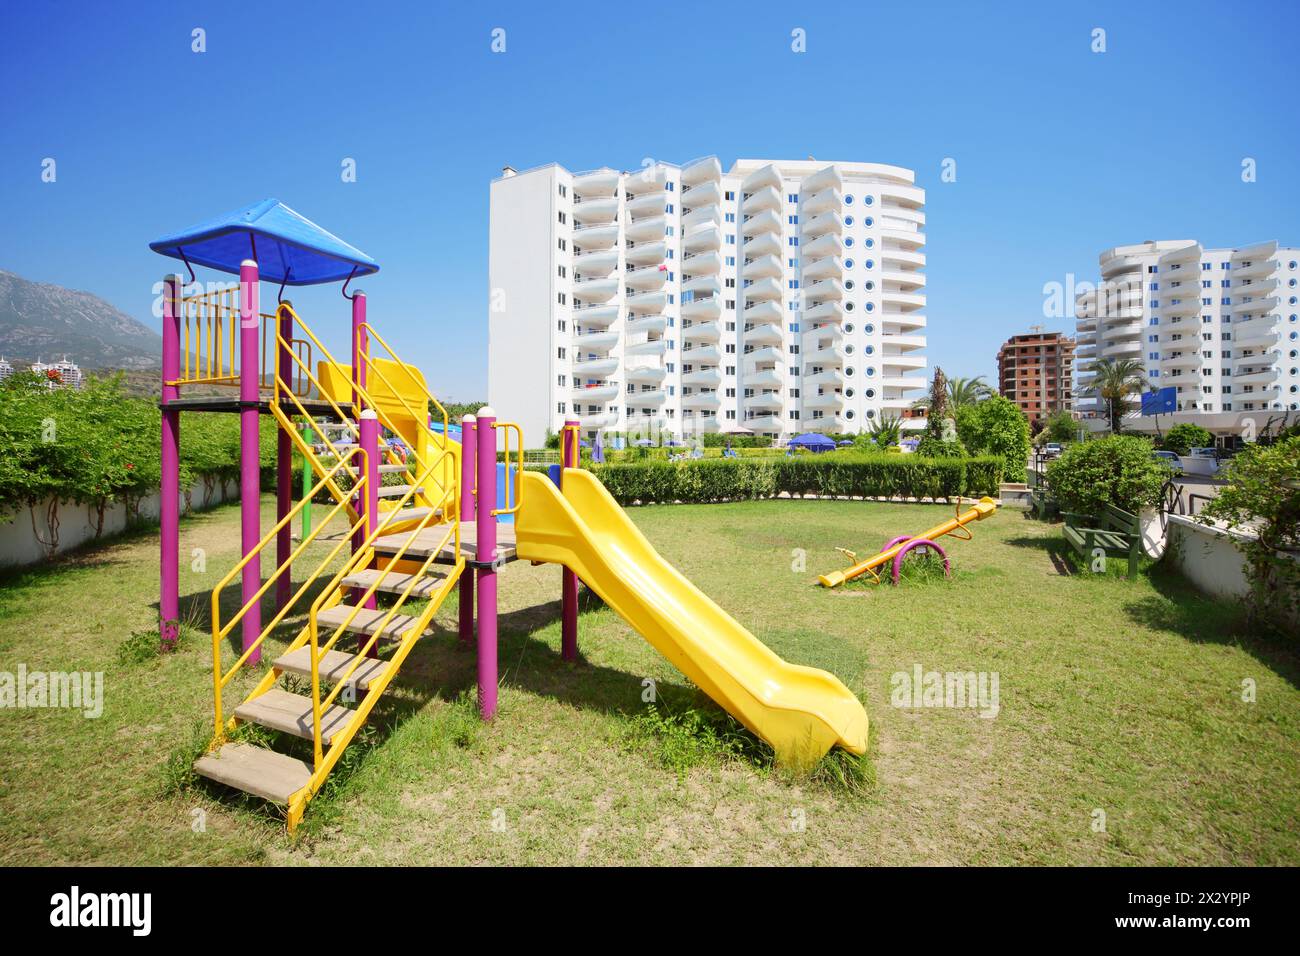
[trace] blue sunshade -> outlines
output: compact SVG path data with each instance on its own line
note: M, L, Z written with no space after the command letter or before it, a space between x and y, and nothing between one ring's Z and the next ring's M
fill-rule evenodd
M375 260L302 216L275 199L267 199L150 243L150 249L163 255L237 275L242 260L256 259L261 280L295 286L333 282L377 273L379 267Z

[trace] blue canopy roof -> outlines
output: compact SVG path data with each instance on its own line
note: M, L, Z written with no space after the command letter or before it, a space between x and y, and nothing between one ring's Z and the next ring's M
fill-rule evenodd
M260 279L293 286L327 283L376 273L379 267L375 260L307 219L275 199L266 199L149 243L151 249L163 255L237 275L241 261L249 259L257 260Z
M800 435L790 440L789 445L797 447L806 447L812 449L832 449L836 447L835 441L822 434L809 432Z

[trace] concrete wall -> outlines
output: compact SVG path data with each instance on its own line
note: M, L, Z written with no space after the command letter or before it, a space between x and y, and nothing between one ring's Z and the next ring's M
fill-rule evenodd
M1182 574L1190 580L1198 590L1210 596L1223 599L1243 599L1250 594L1250 585L1246 576L1244 555L1234 546L1234 540L1250 540L1248 533L1205 526L1188 517L1169 514L1166 559L1173 561ZM1300 628L1300 620L1289 622Z
M95 539L97 513L93 507L72 502L60 502L57 510L58 532L58 545L53 554L43 542L51 539L47 520L49 501L36 505L34 532L32 509L26 507L0 518L0 567L21 566L43 562ZM215 479L210 490L201 479L191 488L188 500L182 499L183 513L208 508L228 499L238 497L238 482L231 482L224 488ZM127 529L129 518L125 504L117 503L106 508L100 540L106 539ZM156 521L159 515L160 495L156 492L140 501L137 514L140 521Z

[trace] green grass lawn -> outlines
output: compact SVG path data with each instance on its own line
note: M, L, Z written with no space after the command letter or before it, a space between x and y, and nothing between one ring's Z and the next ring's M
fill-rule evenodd
M952 514L943 506L787 500L633 509L632 516L664 556L785 659L831 670L862 697L872 722L869 783L851 788L773 770L747 735L737 735L671 667L608 609L592 605L581 617L581 664L559 660L559 568L513 564L502 572L501 714L487 727L473 716L474 659L455 639L455 597L439 614L439 627L417 646L364 741L353 746L330 791L311 804L298 840L291 841L273 810L177 772L211 729L211 649L205 623L209 589L237 560L239 512L230 506L186 520L182 530L182 592L188 626L177 654L131 661L130 635L154 626L158 567L156 534L142 532L34 571L0 577L0 669L105 671L105 711L99 720L60 710L0 710L0 864L402 863L1299 864L1300 691L1295 650L1244 635L1241 607L1206 600L1157 565L1135 580L1068 573L1058 529L1007 510L976 526L974 540L949 544L955 576L915 573L901 586L816 587L816 574L844 563L836 544L867 553L898 533L920 531ZM1001 709L990 719L972 709L891 707L891 674L924 670L998 673ZM645 679L656 681L661 709L650 716L642 699ZM188 566L195 548L207 558L202 572ZM1243 681L1254 682L1256 701L1242 702Z

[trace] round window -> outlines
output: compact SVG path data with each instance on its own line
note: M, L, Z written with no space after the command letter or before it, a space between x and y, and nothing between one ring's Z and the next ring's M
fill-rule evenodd
M863 330L865 334L869 335L874 333L874 325L869 323L865 325Z
M864 241L864 245L866 248L870 248L874 247L874 239L870 238L866 238Z
M844 303L844 307L845 311L849 312L853 311L854 307L854 303L850 301Z
M874 304L870 302L864 303L864 307L867 312L870 312L874 310Z
M874 419L875 415L875 411L873 409L869 409L865 412L867 419Z
M845 334L851 334L855 331L855 326L851 323L845 323L844 330Z
M852 269L855 263L853 259L849 258L844 261L844 268L848 269Z
M874 221L873 217L868 216L864 218L863 223L864 227L870 228L874 225Z
M851 344L846 344L843 350L846 355L852 355L854 351L854 346Z
M854 376L855 372L854 368L851 366L849 366L844 369L845 376L850 378Z
M875 372L874 367L866 367L863 373L869 377L874 376Z
M875 286L874 281L868 279L864 284L864 289L868 291L874 290Z
M853 225L855 220L852 216L848 216L844 218L844 226L849 227Z
M845 411L845 416L846 420L852 420L855 416L855 412L850 409Z
M864 392L864 396L869 399L875 398L875 390L872 388L867 388Z
M869 270L874 268L874 260L870 259L864 260L864 268Z
M855 286L854 281L850 279L844 282L844 288L847 290L852 290Z
M1298 264L1296 260L1289 261L1289 269L1293 270L1297 269Z
M1288 281L1288 287L1295 288L1297 285L1297 279L1293 278Z
M855 396L855 390L852 388L845 388L844 393L845 397L851 399Z
M848 237L844 239L844 243L845 247L852 247L854 243L854 239L852 237Z
M874 346L869 344L864 347L864 354L869 355L874 354Z
M852 205L854 199L853 195L849 194L849 195L844 196L844 200L843 200L846 205Z
M873 197L868 195L869 196L864 196L863 201L864 205L872 205L874 200Z

